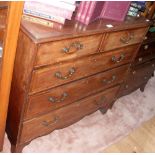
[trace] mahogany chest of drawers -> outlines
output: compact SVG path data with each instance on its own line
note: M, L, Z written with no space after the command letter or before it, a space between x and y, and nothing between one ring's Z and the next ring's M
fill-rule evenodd
M56 129L66 127L79 120L85 116L99 110L104 113L110 108L118 97L122 86L130 71L131 62L134 62L135 58L146 33L147 33L150 23L144 19L140 18L136 19L129 17L123 22L117 22L105 20L95 22L89 25L83 30L78 30L75 26L75 21L68 22L61 30L56 30L44 27L23 21L22 22L19 37L13 77L10 98L10 103L6 130L12 146L12 152L18 152L22 151L22 148L35 138L49 133ZM106 26L110 21L113 27L109 28ZM147 74L146 80L151 75Z

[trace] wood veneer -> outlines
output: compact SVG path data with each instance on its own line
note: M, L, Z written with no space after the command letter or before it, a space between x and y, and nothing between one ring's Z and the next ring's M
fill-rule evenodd
M53 131L53 130L65 127L79 120L83 117L99 109L103 114L111 107L122 91L120 88L125 82L130 72L130 66L135 60L138 51L150 24L145 18L137 18L127 17L124 22L118 22L107 20L99 20L85 27L84 29L80 30L76 27L77 22L73 20L67 22L61 30L56 30L35 24L24 21L22 21L19 36L11 91L7 125L7 133L12 145L12 152L21 152L23 147L29 143L33 139L39 136L45 135ZM107 28L106 25L110 23L114 26L111 28ZM69 52L62 50L65 48L69 48ZM124 41L119 37L123 37ZM71 45L76 42L77 44Z

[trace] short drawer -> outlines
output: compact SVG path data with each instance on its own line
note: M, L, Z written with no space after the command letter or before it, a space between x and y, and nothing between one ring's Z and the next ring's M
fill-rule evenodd
M148 29L149 28L137 28L139 29L134 29L122 31L117 32L107 33L107 34L103 40L100 51L106 51L111 50L117 48L123 47L129 45L138 43L142 42L143 39L145 34Z
M92 94L100 91L107 88L123 82L123 80L127 72L128 68L129 65L123 65L123 66L104 72L88 77L84 79L80 80L61 86L40 94L30 96L29 101L27 112L25 118L29 119L37 114L39 114L54 110L63 106L71 103L83 98Z
M49 43L40 44L38 48L37 57L36 56L35 66L40 66L47 65L55 63L81 57L82 56L89 55L98 52L99 45L101 41L102 34L98 35L94 35L86 37L82 37L78 38L64 40L51 42Z
M41 136L53 131L53 130L62 128L72 124L73 123L79 120L83 117L89 114L94 112L100 108L102 107L104 108L108 108L113 101L114 101L119 88L119 86L117 86L97 94L74 103L54 111L28 121L27 121L23 123L23 127L21 133L20 143L24 143L30 141L35 138L39 136Z
M78 60L74 62L62 63L58 65L53 66L42 69L35 70L33 73L32 78L30 89L30 94L37 92L51 88L79 79L88 76L92 75L96 73L116 67L120 66L121 65L129 63L133 57L134 54L137 47L137 44L136 46L132 46L123 48L115 51L108 52L104 52L88 57L81 59Z

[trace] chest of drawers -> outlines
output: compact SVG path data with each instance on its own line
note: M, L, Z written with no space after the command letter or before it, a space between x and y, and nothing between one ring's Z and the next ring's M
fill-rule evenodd
M121 86L129 71L130 65L135 59L138 50L148 29L150 23L145 20L140 18L136 19L132 18L128 18L123 23L111 21L113 28L107 28L106 26L110 21L97 21L89 25L83 30L75 29L75 21L68 22L62 30L56 30L44 27L23 21L22 22L19 37L12 84L7 124L7 133L11 143L12 152L18 152L22 151L22 148L35 138L49 133L56 129L66 127L79 120L85 116L99 110L103 113L105 113L109 107L110 109L118 96Z

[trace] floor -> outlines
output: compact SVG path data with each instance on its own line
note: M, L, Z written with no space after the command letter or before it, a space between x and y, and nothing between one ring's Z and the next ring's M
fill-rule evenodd
M126 137L121 140L118 142L114 144L103 150L103 153L133 153L131 152L138 153L151 153L155 152L155 117L152 118L152 119L148 121L143 123L140 127L136 129Z

